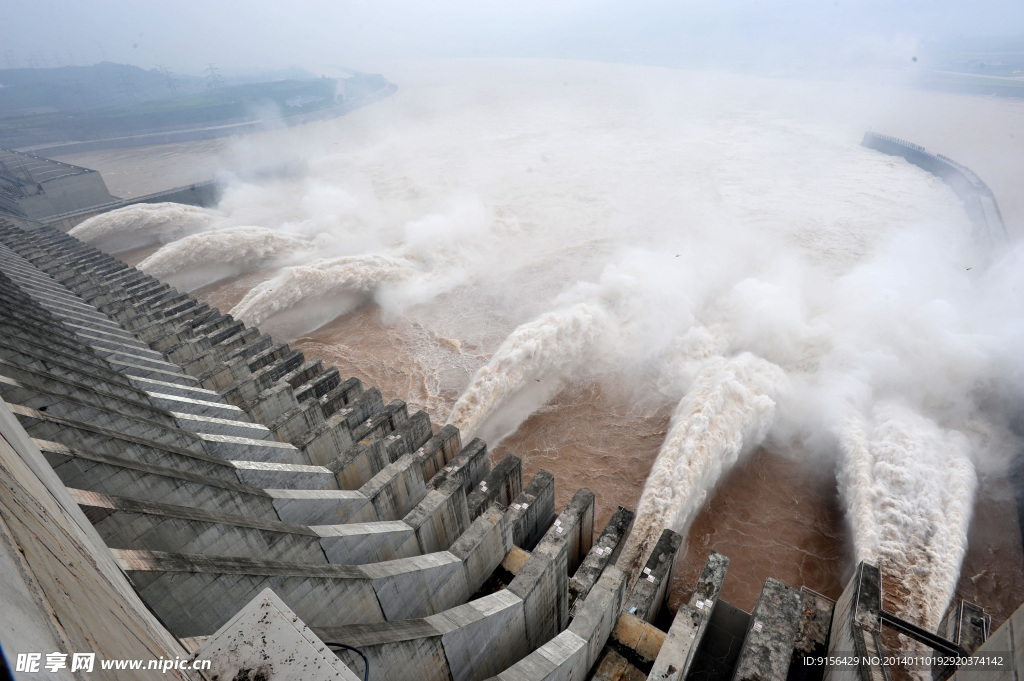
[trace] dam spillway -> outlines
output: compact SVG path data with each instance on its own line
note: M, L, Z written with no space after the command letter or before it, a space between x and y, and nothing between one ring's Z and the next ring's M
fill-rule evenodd
M74 518L90 524L101 542L92 562L113 564L131 580L120 583L122 599L138 598L156 617L139 608L130 628L163 645L162 654L210 658L234 675L242 663L225 653L228 624L244 622L258 632L263 623L248 616L263 609L292 614L311 655L327 656L320 641L339 641L359 648L369 661L373 679L475 679L686 678L692 672L715 678L785 678L809 657L853 639L883 615L844 596L837 605L816 594L769 580L753 613L745 613L718 598L729 560L712 553L688 603L662 632L657 626L681 539L671 531L662 532L634 585L616 563L631 525L631 514L623 508L601 532L594 532L594 495L580 489L560 513L554 512L554 477L543 472L525 482L517 458L508 456L492 469L482 440L463 443L456 427L432 428L430 418L338 372L57 230L45 227L28 231L3 222L0 226L0 395L5 403L4 440L20 443L12 455L45 460L65 488L49 490ZM119 616L64 604L60 621L101 630ZM4 500L4 522L13 527L31 504L12 484ZM341 652L345 664L320 678L345 678L364 663L355 653ZM882 587L860 568L847 592ZM4 631L5 651L10 659L30 642ZM40 536L10 532L27 556ZM4 461L12 481L20 481L13 459ZM951 649L968 641L957 625ZM283 676L287 655L273 661ZM49 522L59 528L67 519L52 515ZM6 612L33 616L9 603ZM28 565L44 581L43 566Z

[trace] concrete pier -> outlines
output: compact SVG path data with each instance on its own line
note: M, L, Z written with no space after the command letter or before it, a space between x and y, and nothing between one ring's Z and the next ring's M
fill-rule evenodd
M710 624L712 615L716 608L729 564L729 558L712 551L706 562L688 603L681 606L675 615L667 637L652 667L650 678L679 681L687 677Z
M735 681L786 681L800 624L803 607L803 595L799 591L770 578L766 582L752 614L749 628L742 647L733 677Z
M678 534L666 529L660 536L625 605L626 611L642 620L650 622L654 621L660 612L671 576L671 570L684 539Z
M951 676L952 681L1017 681L1024 676L1024 606L1022 606L980 646L974 652L979 661L987 664L970 667L962 667Z
M948 650L975 649L988 635L983 612L964 604L939 633L920 632L882 610L876 569L864 564L839 603L769 580L753 614L720 599L729 559L712 553L690 599L678 612L661 614L682 536L665 529L635 585L614 565L634 520L631 511L619 508L594 540L595 495L579 489L564 509L555 509L555 479L545 470L524 482L521 459L511 454L492 467L484 441L465 442L452 425L435 429L428 416L246 325L52 228L22 229L0 220L0 474L5 484L0 494L0 626L8 657L39 639L59 650L82 649L88 633L99 652L126 657L187 657L181 642L216 661L216 673L230 679L259 659L286 674L300 653L318 666L307 678L350 678L364 663L353 651L329 652L323 641L339 641L362 649L375 680L419 678L443 681L611 679L776 679L798 672L806 658L848 649L877 650L877 630L883 623ZM870 669L829 669L825 678L883 678ZM61 590L82 602L81 611L62 601ZM22 593L45 594L29 608ZM201 679L185 670L171 678Z

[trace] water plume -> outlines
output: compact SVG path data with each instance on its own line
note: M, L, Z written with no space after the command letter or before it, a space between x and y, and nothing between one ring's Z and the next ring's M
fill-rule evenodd
M173 285L190 290L258 267L270 261L310 248L312 244L309 240L286 233L259 227L235 227L190 235L166 245L140 263L137 267L148 274L162 279Z
M380 254L371 254L316 261L311 264L287 268L274 278L252 289L230 312L234 317L252 325L256 325L301 303L316 303L333 296L345 296L349 294L368 294L383 283L399 281L416 275L417 271L408 260ZM345 312L342 307L334 306L332 317Z
M209 228L221 216L218 212L205 208L175 203L154 203L150 204L135 204L97 215L84 221L70 230L69 234L110 253L114 253L159 243L166 243Z
M943 429L933 421L898 403L883 401L876 404L868 417L850 416L841 433L840 493L844 500L852 530L857 560L877 564L882 572L884 592L897 603L902 616L934 632L956 588L961 564L967 548L967 537L977 479L966 436L958 431Z
M287 264L303 262L251 291L234 312L265 327L290 318L307 330L371 298L381 309L319 331L315 339L363 378L400 398L434 404L470 435L500 436L535 408L548 404L518 435L533 447L572 410L546 400L573 377L615 387L657 433L667 410L677 412L640 507L636 561L664 526L684 531L712 488L773 423L765 442L775 452L831 469L852 403L865 415L876 395L897 399L938 428L969 433L968 420L990 421L1009 403L1019 394L1022 303L1020 253L988 284L969 246L970 228L960 200L940 181L915 166L858 146L865 126L884 126L974 165L958 135L927 134L927 115L885 120L872 102L892 102L888 89L851 98L849 84L754 78L587 62L483 60L470 63L417 63L398 75L403 94L385 108L366 109L327 125L292 129L280 145L309 155L309 176L228 188L212 226L261 225L329 244L290 255ZM920 113L994 123L970 131L1005 146L1018 114L1004 102L917 94ZM900 517L875 504L869 492L843 493L865 557L888 555L866 537L887 535ZM578 462L612 478L651 459L590 453ZM634 505L639 489L596 490L602 506ZM906 427L908 457L928 449L929 428ZM882 435L873 414L858 421L866 453ZM531 320L502 342L493 329L508 329L509 320ZM974 445L979 472L989 465L991 448ZM958 504L969 504L969 489L961 484ZM580 429L622 428L588 422ZM843 453L843 462L874 460ZM987 182L999 174L976 167Z
M764 439L773 422L777 395L786 383L785 373L779 367L750 353L743 353L731 358L717 357L707 360L690 389L674 410L669 431L653 466L636 511L636 523L619 560L619 566L633 578L637 576L662 531L667 528L684 534L712 488L743 454L750 451Z
M598 306L591 303L579 303L572 306L552 311L519 326L509 335L486 364L477 371L469 386L458 399L447 421L460 429L464 441L493 429L498 436L505 435L538 406L542 404L563 386L572 370L586 362L592 349L608 328L607 314ZM504 409L511 409L512 414L499 414Z

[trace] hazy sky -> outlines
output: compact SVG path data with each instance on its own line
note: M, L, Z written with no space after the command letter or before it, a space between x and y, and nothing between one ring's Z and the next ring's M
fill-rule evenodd
M669 64L693 64L753 67L852 66L908 63L915 55L927 60L927 41L978 35L1024 35L1024 2L1013 0L795 0L639 1L437 0L392 2L308 0L253 0L230 2L211 0L140 1L116 0L36 0L4 13L0 29L0 66L87 64L106 59L150 68L160 63L177 72L198 71L211 62L225 69L298 65L315 70L337 64L370 70L390 59L453 56L508 56L567 57Z

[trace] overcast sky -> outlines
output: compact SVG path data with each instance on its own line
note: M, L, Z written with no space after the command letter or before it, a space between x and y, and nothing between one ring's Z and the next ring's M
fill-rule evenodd
M763 67L878 65L906 63L916 56L927 59L928 44L952 38L991 35L1024 35L1024 3L1020 0L723 0L709 1L455 0L404 1L256 0L226 2L215 0L36 0L9 6L0 23L0 66L86 64L104 59L152 68L160 63L177 72L197 72L211 62L224 69L302 66L315 71L334 64L370 70L392 59L461 56L566 57L652 63Z

